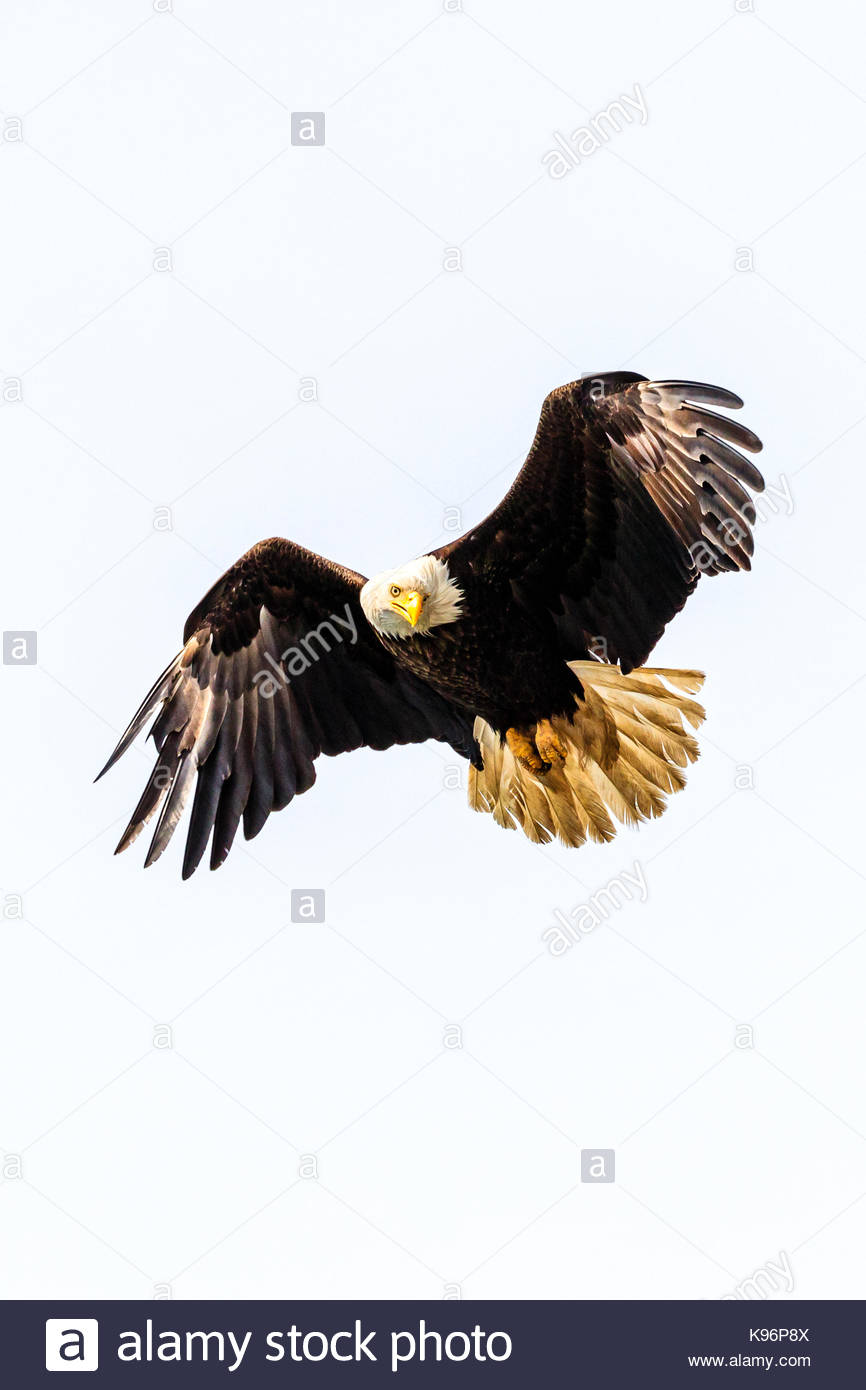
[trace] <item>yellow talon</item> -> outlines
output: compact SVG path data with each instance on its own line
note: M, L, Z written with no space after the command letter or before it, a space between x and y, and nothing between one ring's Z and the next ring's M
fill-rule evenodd
M565 745L549 720L543 719L536 724L535 735L535 745L540 756L549 765L563 765L567 759L568 751Z
M548 770L549 764L545 763L540 755L534 741L532 729L521 729L514 727L507 730L505 735L506 743L513 755L522 766L532 773L541 774Z

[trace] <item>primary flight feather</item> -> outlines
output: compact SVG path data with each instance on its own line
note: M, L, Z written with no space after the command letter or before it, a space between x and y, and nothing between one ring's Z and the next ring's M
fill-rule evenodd
M654 382L620 371L560 386L545 399L529 457L505 498L486 519L450 544L369 580L285 539L259 542L216 582L186 620L183 648L154 684L102 771L111 767L152 717L157 762L118 846L124 850L154 816L158 817L145 864L160 857L194 792L183 863L184 879L195 871L209 843L212 869L224 862L242 819L246 839L258 834L270 814L313 785L318 755L438 739L469 761L469 805L540 843L557 837L570 846L613 837L616 821L631 823L661 814L698 750L692 732L705 716L694 697L704 678L694 670L662 670L643 666L669 620L682 608L701 575L750 568L754 492L763 489L762 476L743 452L762 448L754 433L714 408L739 409L743 402L727 390L692 382Z

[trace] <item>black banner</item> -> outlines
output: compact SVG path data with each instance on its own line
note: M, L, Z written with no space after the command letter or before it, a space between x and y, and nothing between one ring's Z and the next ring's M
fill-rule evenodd
M52 1384L57 1373L81 1371L112 1387L217 1385L330 1387L535 1386L548 1390L579 1385L693 1387L723 1383L773 1383L833 1388L864 1383L862 1302L671 1302L407 1302L80 1302L10 1302L0 1306L0 1381L14 1388Z

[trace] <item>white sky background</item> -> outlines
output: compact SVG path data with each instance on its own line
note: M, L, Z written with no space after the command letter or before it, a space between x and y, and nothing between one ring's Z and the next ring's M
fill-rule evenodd
M5 810L0 891L23 896L24 920L0 920L0 1286L6 1296L198 1297L432 1296L721 1297L785 1252L796 1297L862 1296L866 1206L862 805L866 597L858 492L866 433L862 216L866 137L862 7L761 0L745 15L729 0L604 5L472 0L456 15L427 0L293 4L176 0L174 15L137 0L6 2L0 38L2 304L0 376L22 380L23 401L1 404L3 628L38 630L38 665L2 668ZM143 874L144 843L111 858L152 759L135 750L96 788L90 781L149 685L178 648L184 617L215 577L258 538L281 533L370 574L441 542L448 507L469 527L502 496L530 442L545 392L577 375L620 367L720 383L743 395L769 483L786 479L794 505L758 527L754 574L704 583L653 658L708 671L703 757L663 818L604 847L539 849L466 810L449 749L431 746L320 761L318 784L214 874L180 883L181 834L157 866ZM540 162L547 149L637 82L649 113L557 182ZM556 960L541 933L637 861L648 892ZM325 887L328 925L290 925L290 888ZM325 148L290 147L290 112L326 111ZM581 1149L616 1149L615 1184L580 1183ZM298 404L299 378L317 378L319 404ZM168 245L174 270L153 273L154 249ZM462 248L463 271L442 271L446 247ZM154 529L155 508L172 506L172 531ZM173 1048L153 1047L154 1029L169 1023ZM462 1026L462 1049L442 1046L448 1025ZM738 1025L754 1028L754 1048L735 1048ZM755 269L734 269L745 246Z

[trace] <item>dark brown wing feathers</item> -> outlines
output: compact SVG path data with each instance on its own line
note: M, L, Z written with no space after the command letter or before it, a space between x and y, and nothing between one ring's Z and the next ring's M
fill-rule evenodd
M132 843L146 823L159 812L146 864L156 861L170 839L195 788L183 864L184 878L194 872L211 838L211 868L223 863L242 819L246 839L258 834L272 810L280 809L314 784L316 758L367 746L378 749L432 738L448 742L464 757L474 756L472 721L398 665L373 634L357 601L363 578L280 538L258 544L219 580L192 612L184 630L185 646L151 689L102 772L107 771L151 718L158 757L147 786L118 845L118 852Z
M437 551L458 577L463 566L496 579L506 575L516 599L530 607L537 605L552 614L566 660L595 649L627 671L645 662L670 619L680 610L702 574L749 568L755 512L749 492L763 489L762 475L741 451L757 452L762 446L750 429L708 407L739 409L743 402L728 390L693 382L650 382L635 374L622 372L586 378L554 390L544 402L535 439L524 466L506 497L488 518L464 536Z

